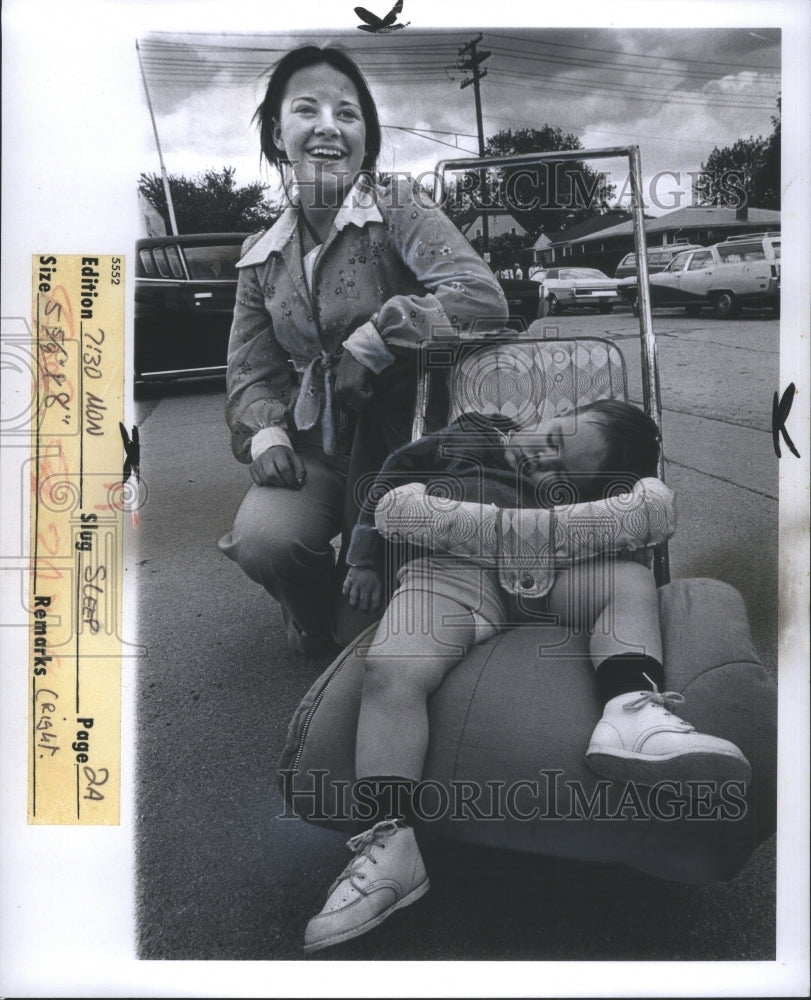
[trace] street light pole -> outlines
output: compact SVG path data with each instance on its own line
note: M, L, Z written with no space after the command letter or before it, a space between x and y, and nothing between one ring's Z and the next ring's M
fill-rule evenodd
M482 159L485 154L481 101L479 82L488 72L480 68L482 63L492 55L489 51L477 51L477 46L484 36L480 33L476 39L463 46L458 50L460 58L457 63L458 68L472 72L472 77L461 82L460 89L473 85L475 102L479 149L479 155ZM489 254L489 222L486 212L482 212L482 226L483 254ZM487 180L483 171L481 175L483 188Z
M150 95L142 60L138 41L136 39L136 49L151 121L159 159L164 191L167 203L171 232L171 236L179 234L166 168L164 163Z

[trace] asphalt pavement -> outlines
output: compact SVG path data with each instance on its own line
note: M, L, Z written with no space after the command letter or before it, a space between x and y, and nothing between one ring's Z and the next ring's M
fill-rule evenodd
M232 458L223 417L224 383L218 379L142 387L135 393L146 499L130 547L142 655L125 667L137 689L137 886L139 954L141 959L302 960L302 930L348 857L341 834L285 818L274 774L289 721L301 697L330 661L329 655L308 659L287 650L278 607L216 548L249 484L247 470ZM364 937L317 955L318 960L768 960L775 950L775 839L757 847L745 869L731 882L696 887L665 882L611 865L584 864L457 845L433 844L427 857L433 891ZM707 576L727 581L742 591L760 660L777 675L777 462L771 446L771 397L778 385L779 323L762 313L724 322L708 317L690 319L673 311L655 315L662 387L666 480L676 490L678 527L669 551L672 577ZM636 321L627 311L608 316L568 314L554 321L561 333L615 338L627 358L631 399L641 400Z

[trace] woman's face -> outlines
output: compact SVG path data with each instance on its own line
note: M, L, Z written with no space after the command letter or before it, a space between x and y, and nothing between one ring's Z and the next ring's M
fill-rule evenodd
M365 156L366 128L355 84L346 76L325 62L296 71L289 79L281 102L280 117L274 128L274 143L291 164L297 181L303 205L338 209L360 170Z

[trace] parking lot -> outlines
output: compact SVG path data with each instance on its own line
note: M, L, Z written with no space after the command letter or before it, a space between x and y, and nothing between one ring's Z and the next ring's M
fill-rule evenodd
M130 542L142 656L130 662L138 709L138 915L141 959L300 959L303 928L347 857L341 835L278 816L283 812L274 772L290 718L301 697L329 660L287 653L279 609L215 548L249 484L247 470L232 459L223 414L224 382L216 379L141 386L135 396L142 446L142 477L148 498ZM774 841L757 848L745 870L732 883L686 887L615 868L452 846L435 848L428 860L434 886L430 894L365 937L318 955L319 959L561 959L767 959L774 954ZM655 314L661 383L666 481L676 490L678 525L669 551L672 577L708 576L733 584L744 596L757 651L768 670L776 672L778 464L771 441L771 396L778 387L779 322L768 313L747 312L733 322L666 309ZM609 315L574 310L545 320L545 336L604 336L618 344L627 360L631 400L642 401L637 321L626 308Z

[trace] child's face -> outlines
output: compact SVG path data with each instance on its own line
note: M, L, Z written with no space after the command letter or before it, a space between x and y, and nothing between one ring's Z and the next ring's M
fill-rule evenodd
M366 127L356 87L348 77L328 64L321 63L299 70L292 74L286 86L280 109L280 117L274 128L274 141L292 165L298 184L303 204L320 204L335 208L339 207L361 168L365 153Z
M548 484L553 481L575 482L584 483L584 478L600 472L605 456L606 446L603 428L597 415L589 413L580 414L575 413L562 417L556 417L544 422L531 431L518 431L511 434L507 450L508 459L523 475L536 482Z

